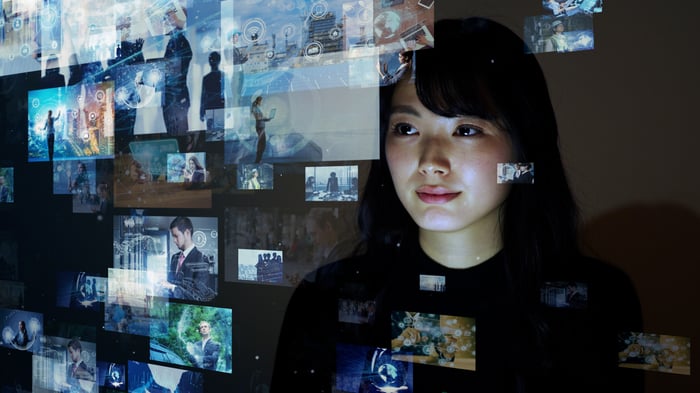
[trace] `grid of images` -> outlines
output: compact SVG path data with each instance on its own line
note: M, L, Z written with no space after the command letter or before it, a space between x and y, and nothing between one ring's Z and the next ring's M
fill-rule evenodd
M435 0L285 0L279 1L211 0L45 0L41 1L3 0L0 5L0 87L14 115L6 120L8 150L18 150L17 159L0 161L0 209L13 217L0 227L0 346L9 353L12 380L0 380L0 391L41 392L202 392L219 390L267 392L279 318L293 289L315 269L353 255L361 244L357 216L371 163L380 157L379 88L403 77L412 51L429 50L441 39L435 33ZM391 340L379 347L344 343L337 345L334 392L413 391L416 364L470 371L477 370L475 318L401 310L391 312ZM542 14L525 18L523 34L533 52L557 54L595 50L594 18L603 11L602 0L542 0ZM619 367L690 375L690 337L638 332L619 335ZM542 289L540 303L553 309L584 310L595 291L579 281L548 281ZM352 330L368 327L377 315L377 301L346 299L338 303L338 322ZM498 163L496 183L535 184L535 162ZM448 290L445 276L421 274L416 287L425 295L440 296ZM24 223L18 207L35 210L57 233L43 233L43 222ZM47 271L33 272L22 268L22 258L53 261ZM45 168L51 183L36 185L23 168ZM25 225L43 236L71 240L65 242L21 237ZM48 193L52 203L35 207L32 197ZM26 310L27 297L47 310Z

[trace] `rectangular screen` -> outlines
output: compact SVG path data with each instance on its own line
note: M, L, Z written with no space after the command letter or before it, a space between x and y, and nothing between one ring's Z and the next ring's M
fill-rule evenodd
M187 160L205 153L180 153L178 140L173 138L162 139L142 140L129 143L130 153L121 155L114 160L114 207L139 208L151 207L164 208L210 208L212 204L212 193L208 183L208 172L201 162L199 170L195 164L196 176L191 179L198 181L185 184L183 171L183 182L168 182L168 156L183 158L180 154L184 154Z
M129 360L127 365L128 367L128 392L179 392L200 393L204 392L203 376L201 372L185 370L154 364Z
M247 207L249 208L229 207L225 212L227 233L226 238L226 259L225 281L273 284L288 286L294 286L308 273L316 267L351 255L355 250L359 236L354 225L355 209L350 207L316 207L298 210L275 208ZM273 252L283 263L265 264L265 258L272 259ZM282 276L280 280L277 268L282 267Z
M392 359L416 363L469 370L476 370L476 364L475 337L476 327L474 318L445 315L419 313L406 311L393 311L391 315L392 335L391 345L392 349Z
M305 168L305 201L358 201L358 165L344 165L342 166L311 166Z
M147 272L143 279L144 291L154 296L183 299L204 302L212 301L217 296L218 266L219 253L218 246L218 217L152 216L139 215L129 216L116 215L113 220L114 258L114 268Z
M167 330L165 331L159 329L151 332L150 338L150 360L155 361L227 373L232 373L232 313L231 309L176 303L170 303L168 307Z
M0 308L0 322L2 325L2 332L3 336L0 345L1 346L22 351L29 351L37 353L41 350L41 338L43 334L43 315L38 313L20 310Z

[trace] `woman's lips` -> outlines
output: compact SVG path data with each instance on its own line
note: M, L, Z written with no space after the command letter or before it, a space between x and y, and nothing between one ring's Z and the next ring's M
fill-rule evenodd
M446 203L456 198L461 192L455 192L445 188L441 187L428 186L424 186L416 190L416 194L420 200L426 203L433 204L441 204Z

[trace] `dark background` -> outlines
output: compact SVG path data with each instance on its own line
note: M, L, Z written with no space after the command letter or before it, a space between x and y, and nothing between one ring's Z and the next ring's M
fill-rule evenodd
M700 390L697 362L699 358L700 318L697 311L700 300L700 258L696 250L700 235L700 187L695 169L700 138L697 120L700 85L697 17L700 3L618 0L605 2L603 13L594 15L595 50L585 52L538 55L547 77L560 126L562 152L576 194L583 210L582 240L589 252L622 268L631 276L642 302L645 332L691 337L691 376L646 372L647 392L691 392ZM91 214L72 214L70 196L53 196L50 163L26 163L26 100L16 99L37 84L38 72L2 78L0 113L0 166L15 166L15 204L0 207L0 230L12 230L19 242L20 281L25 282L24 310L44 313L44 323L66 322L96 326L98 360L124 361L128 359L148 361L148 338L101 331L102 314L55 308L55 272L75 270L104 276L112 261L112 220L99 221ZM250 386L264 382L269 374L277 332L291 288L227 283L221 281L219 297L212 305L233 308L234 337L240 337L240 347L234 350L233 374L207 373L205 379L205 392L215 386L236 392L252 391ZM495 18L521 33L524 17L546 13L537 0L439 0L435 3L437 18L476 15ZM18 378L31 377L31 361L28 354L2 348L0 352L3 385ZM215 206L205 214L223 216L223 210ZM149 208L148 214L173 214ZM177 214L201 213L184 209ZM275 188L286 186L276 181Z

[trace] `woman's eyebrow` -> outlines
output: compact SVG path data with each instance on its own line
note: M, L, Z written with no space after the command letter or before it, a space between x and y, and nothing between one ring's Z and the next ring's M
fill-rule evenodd
M393 106L391 109L391 114L395 114L396 113L413 115L419 117L420 117L420 115L418 111L412 106L408 105L396 105L398 106Z

